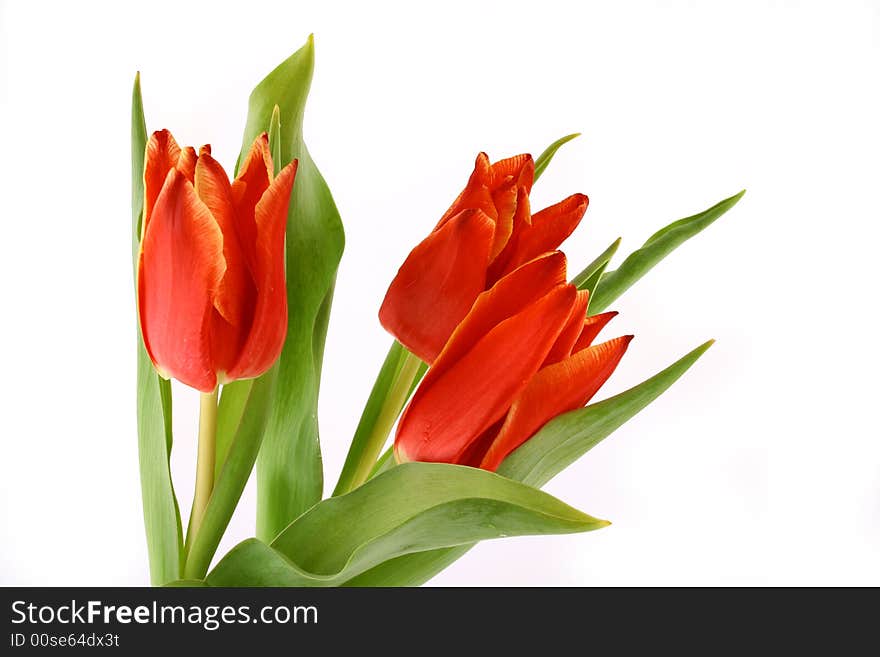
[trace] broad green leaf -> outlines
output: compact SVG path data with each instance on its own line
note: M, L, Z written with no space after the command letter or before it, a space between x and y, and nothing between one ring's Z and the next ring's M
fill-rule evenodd
M656 233L639 249L628 256L617 270L605 273L601 278L591 300L590 306L591 312L600 312L605 309L638 280L677 247L707 227L736 204L744 194L744 190L700 213L672 223Z
M600 528L609 523L591 517L538 490L486 471L448 464L408 463L384 473L350 493L321 502L292 523L268 546L254 539L239 544L212 571L206 581L213 586L328 586L340 584L383 562L405 554L472 543L476 541L517 535L584 532Z
M600 279L618 248L621 242L621 237L615 241L571 281L580 290L585 290L589 291L590 295L588 299L588 304L592 300L592 296Z
M228 452L216 481L193 545L188 545L183 577L190 579L204 578L207 570L231 518L252 470L265 432L277 379L277 365L253 383L249 390L242 419L228 447Z
M421 369L422 374L426 365L395 340L386 357L371 391L357 427L333 496L345 494L368 478L394 424L416 384Z
M414 587L423 585L467 553L476 545L469 544L447 548L442 548L408 554L384 562L341 585L347 587Z
M137 400L138 446L143 507L152 585L159 585L179 578L181 573L183 542L179 509L172 483L170 469L170 455L173 441L171 423L172 402L170 382L159 378L145 349L138 321L137 332ZM135 282L137 275L144 193L143 173L147 135L138 73L135 78L132 99L131 135L132 153L132 252Z
M561 146L579 136L582 133L574 133L563 137L554 142L543 151L535 161L535 169L534 180L537 181L547 167L554 156Z
M344 244L342 223L329 190L303 141L303 118L314 65L314 48L311 36L307 43L260 82L250 95L248 116L241 151L246 153L255 138L269 127L274 107L278 105L282 135L278 167L298 158L298 167L288 219L286 242L288 310L288 334L278 365L278 381L257 466L257 537L269 541L300 514L320 500L324 486L318 436L317 407L321 366L329 312L336 272Z
M604 401L562 415L549 422L534 436L511 454L500 466L498 474L535 486L541 486L639 412L658 397L686 372L711 345L709 341L689 353L656 375L636 386ZM426 582L470 549L471 545L402 556L377 566L346 583L351 586L412 586Z

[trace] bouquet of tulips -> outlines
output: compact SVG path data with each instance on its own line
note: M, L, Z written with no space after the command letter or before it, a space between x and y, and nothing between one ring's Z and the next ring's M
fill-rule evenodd
M637 386L599 402L589 404L624 355L633 336L598 339L616 313L605 310L654 265L733 206L743 193L663 228L613 270L608 268L619 239L571 279L560 245L576 228L588 207L588 197L578 193L537 212L530 207L530 191L570 135L549 146L536 160L526 153L494 162L481 152L462 191L423 240L405 257L378 310L379 322L395 338L368 398L335 489L325 500L316 406L336 272L344 246L342 223L329 190L303 141L302 124L314 63L312 38L253 89L240 155L232 178L206 147L180 147L167 129L147 134L137 77L132 104L132 244L139 323L137 409L142 493L152 584L192 586L393 586L421 584L466 553L477 541L508 536L592 531L608 525L541 491L542 486L658 397L712 344L707 342ZM201 392L195 485L192 507L184 530L170 469L172 442L172 378ZM253 467L257 480L256 532L220 558L214 556Z

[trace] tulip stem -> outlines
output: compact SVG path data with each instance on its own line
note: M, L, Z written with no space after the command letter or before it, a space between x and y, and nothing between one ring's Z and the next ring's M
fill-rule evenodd
M218 398L218 387L213 392L200 394L200 410L198 444L195 488L187 544L192 545L200 527L207 506L213 490L215 469Z
M423 362L396 341L390 349L371 392L357 428L342 472L333 494L337 496L351 491L369 479L391 431L410 395L426 369Z

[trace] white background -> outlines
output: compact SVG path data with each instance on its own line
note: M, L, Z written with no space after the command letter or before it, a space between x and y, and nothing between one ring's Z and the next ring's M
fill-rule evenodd
M328 339L320 410L328 489L332 488L368 390L389 343L375 317L384 290L408 250L427 233L465 182L479 149L496 159L522 151L537 153L561 134L580 130L584 136L564 148L535 189L533 207L542 207L578 190L592 198L586 219L565 248L575 270L621 235L623 255L668 221L702 210L745 187L749 192L734 210L667 260L614 305L621 313L606 333L638 335L602 397L637 383L712 336L719 342L671 391L547 487L554 495L615 524L601 532L572 536L510 539L483 544L433 581L440 585L880 584L880 445L877 418L878 329L876 291L880 133L880 6L875 2L498 3L360 3L8 2L0 5L0 223L1 464L0 584L145 584L148 580L136 456L134 314L129 235L129 101L133 74L141 70L149 130L169 127L183 144L210 142L229 169L235 159L251 86L315 32L318 64L306 119L306 138L334 193L348 233ZM176 387L174 472L183 509L190 507L194 450L196 394ZM252 533L254 494L250 485L220 552Z

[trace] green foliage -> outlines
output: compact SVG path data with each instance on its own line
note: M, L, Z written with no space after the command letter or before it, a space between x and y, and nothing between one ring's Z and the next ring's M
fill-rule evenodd
M143 509L152 584L160 585L180 577L183 554L182 530L179 509L171 478L170 457L173 439L171 424L172 403L170 382L158 376L146 351L138 322L137 333L137 394L138 448ZM137 277L144 194L144 163L147 138L139 75L135 79L132 98L131 135L132 159L132 251L135 282Z
M517 535L582 532L601 528L609 523L591 517L536 489L483 470L447 464L409 463L394 468L348 494L323 501L288 526L269 546L255 539L245 541L232 550L208 576L207 583L214 586L331 586L340 584L383 562L401 555L444 547L470 544L475 541Z

